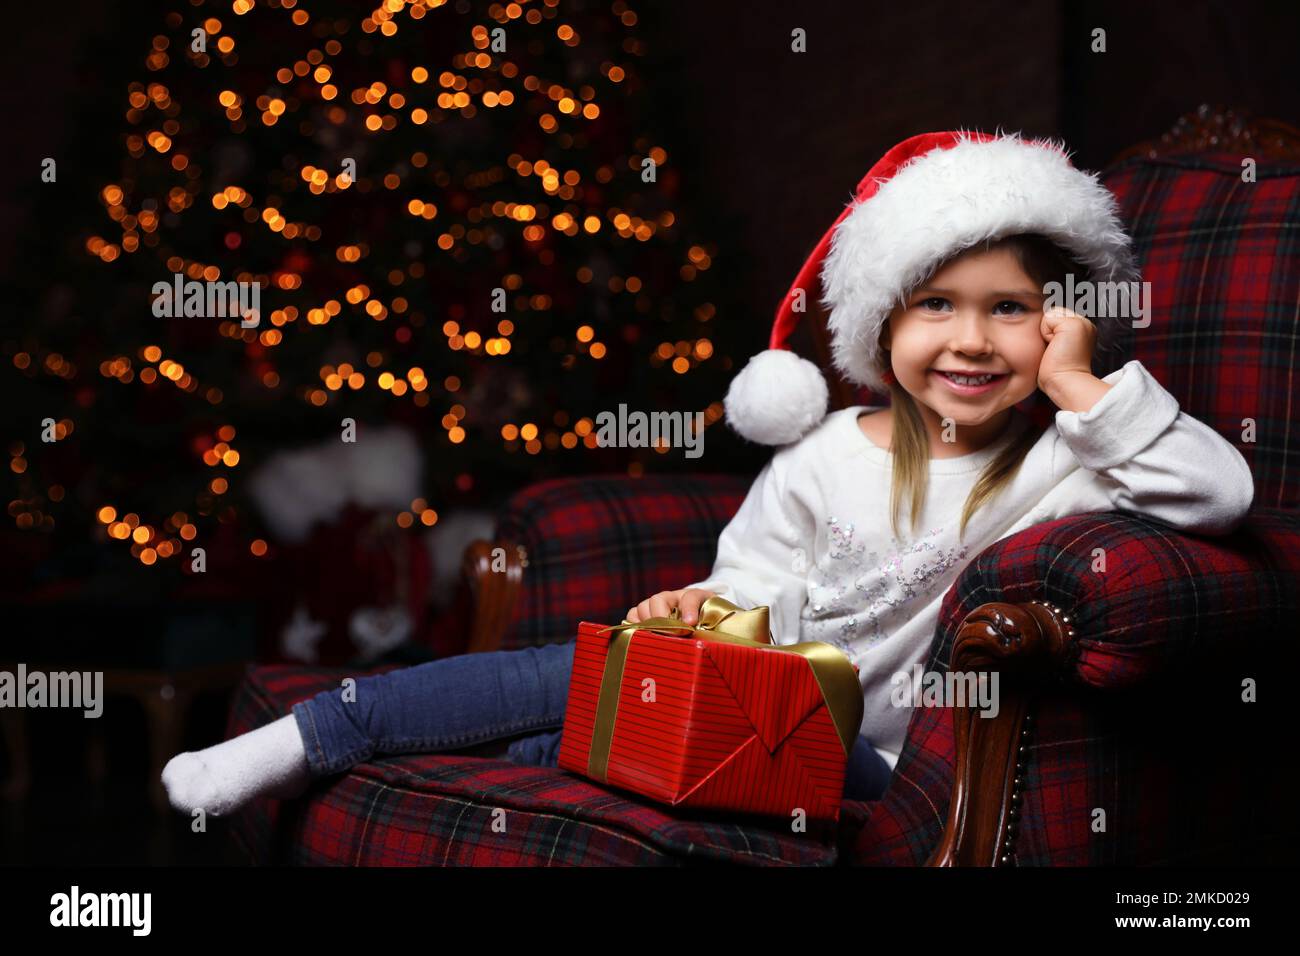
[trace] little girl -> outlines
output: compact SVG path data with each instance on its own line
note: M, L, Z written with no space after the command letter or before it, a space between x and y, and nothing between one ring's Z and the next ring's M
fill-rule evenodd
M1053 143L962 131L917 135L895 146L864 176L855 196L814 250L778 311L769 349L752 358L726 395L727 420L744 438L781 447L760 472L736 515L721 533L713 571L707 580L653 595L627 611L630 622L677 611L694 624L703 600L715 593L743 607L767 605L776 642L823 641L838 646L859 669L865 716L846 773L846 799L878 799L900 754L911 710L890 700L895 686L929 651L943 596L970 561L995 542L1039 522L1074 514L1126 509L1192 533L1223 534L1237 526L1253 502L1253 477L1239 452L1213 430L1179 410L1177 401L1135 360L1099 380L1092 372L1094 345L1109 349L1128 323L1145 329L1149 317L1108 315L1093 321L1049 300L1052 283L1129 283L1138 278L1112 195ZM556 766L574 648L573 642L458 656L357 680L354 697L332 689L295 705L290 715L238 738L170 760L161 777L175 808L226 815L259 795L297 796L311 781L381 754L473 748L523 763ZM889 407L857 406L826 415L828 389L817 367L784 348L820 266L835 365L851 383L892 395Z

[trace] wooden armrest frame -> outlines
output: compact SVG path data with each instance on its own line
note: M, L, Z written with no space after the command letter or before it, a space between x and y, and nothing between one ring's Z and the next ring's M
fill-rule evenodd
M926 866L1015 866L1015 840L1018 828L1036 684L1061 673L1072 632L1068 617L1055 607L1035 601L1025 604L989 603L974 609L963 622L954 641L950 670L959 673L999 671L999 710L994 718L978 714L978 701L954 707L956 758L953 790L943 836Z

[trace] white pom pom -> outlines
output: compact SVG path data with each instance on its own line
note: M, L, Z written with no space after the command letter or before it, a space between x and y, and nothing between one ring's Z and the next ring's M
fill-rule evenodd
M784 445L797 441L825 418L829 400L829 390L820 369L813 363L786 349L769 349L755 355L732 381L724 401L727 423L742 437L763 445Z

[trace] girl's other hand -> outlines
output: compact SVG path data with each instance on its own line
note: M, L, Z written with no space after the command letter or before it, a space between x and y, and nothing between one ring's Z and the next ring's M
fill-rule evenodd
M693 625L697 623L699 609L703 602L710 597L715 596L715 592L702 589L682 589L680 590L659 592L630 609L625 615L627 622L638 623L648 618L659 617L670 617L673 607L678 608L681 619L685 624Z

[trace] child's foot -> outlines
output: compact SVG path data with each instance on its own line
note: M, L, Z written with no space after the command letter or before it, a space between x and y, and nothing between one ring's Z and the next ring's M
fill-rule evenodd
M232 813L259 796L291 797L300 795L311 781L303 743L294 716L290 714L263 727L197 752L186 752L173 757L163 769L161 779L173 807L188 814L200 807L208 814L219 817Z

